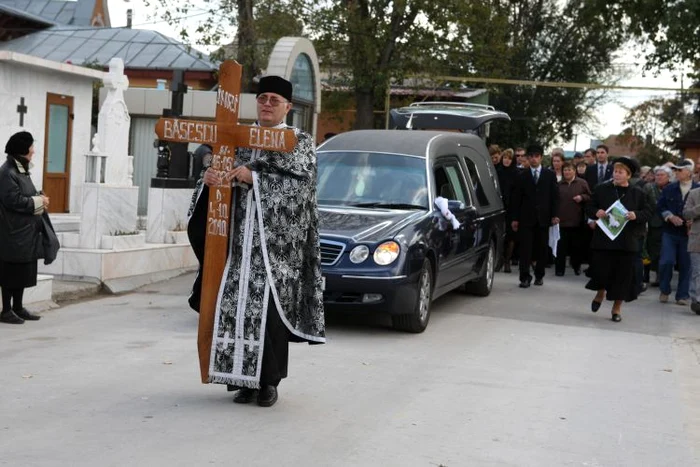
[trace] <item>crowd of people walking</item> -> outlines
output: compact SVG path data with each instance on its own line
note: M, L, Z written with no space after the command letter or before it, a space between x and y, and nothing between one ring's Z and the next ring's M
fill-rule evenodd
M622 303L632 301L651 287L659 287L659 302L668 303L674 290L674 302L700 315L700 185L693 160L687 159L654 167L640 166L635 158L625 156L610 159L608 147L603 144L567 159L562 147L551 150L548 166L543 166L544 149L538 145L503 150L496 145L489 146L489 152L496 168L507 217L506 235L503 253L503 272L510 273L513 265L518 265L520 288L528 288L533 284L542 287L547 268L554 266L555 276L565 276L568 263L575 276L585 273L588 278L585 288L596 291L589 308L596 313L605 299L612 302L611 317L614 322L622 321ZM677 284L673 284L674 271L678 272Z

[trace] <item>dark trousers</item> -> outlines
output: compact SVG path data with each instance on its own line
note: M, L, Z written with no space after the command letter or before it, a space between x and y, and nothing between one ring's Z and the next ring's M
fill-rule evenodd
M560 227L560 238L557 244L557 255L555 261L555 269L557 274L564 274L566 267L566 258L570 255L570 264L574 270L579 270L583 260L583 254L584 246L583 239L584 232L582 232L583 227Z
M532 226L530 227L520 227L519 232L520 264L519 262L520 278L521 281L530 281L532 278L530 271L531 263L535 261L535 278L538 279L544 277L546 264L548 259L548 231L549 227Z
M582 246L581 255L582 263L590 264L592 255L590 246L592 241L593 231L586 222L583 226L581 234L582 236Z
M642 292L643 286L644 271L643 258L643 254L645 239L643 236L638 239L638 248L637 253L635 257L634 263L635 271L634 282L635 292L638 296Z
M659 260L661 255L662 237L662 233L663 227L650 227L648 230L646 240L646 248L651 262L650 269L652 271L658 272Z
M270 297L267 315L260 382L261 386L267 385L278 386L282 378L287 378L290 332L282 321L273 299Z
M1 287L2 301L2 311L8 312L11 310L17 311L21 311L23 307L23 303L22 302L23 298L24 288L15 288Z

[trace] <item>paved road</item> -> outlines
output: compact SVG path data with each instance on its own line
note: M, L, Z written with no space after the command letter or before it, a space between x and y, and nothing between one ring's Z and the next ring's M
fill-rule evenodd
M39 322L0 329L0 466L191 466L224 465L255 466L683 466L700 465L700 317L675 305L660 305L651 292L623 310L623 323L610 322L607 305L597 315L588 311L591 294L582 288L583 277L546 278L545 286L518 290L516 275L498 274L494 294L484 299L454 293L436 301L428 330L420 336L392 332L385 319L351 316L329 316L327 346L292 345L289 378L280 385L280 400L272 409L236 405L221 386L199 384L195 345L196 315L184 306L192 276L185 276L126 295L103 297L47 312Z

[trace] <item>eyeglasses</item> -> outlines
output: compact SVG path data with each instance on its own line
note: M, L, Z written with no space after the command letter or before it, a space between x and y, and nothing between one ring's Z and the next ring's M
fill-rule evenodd
M280 99L274 96L262 95L261 95L256 98L257 103L263 105L267 104L268 103L268 101L271 106L276 107L280 105L281 104L289 102L283 99Z

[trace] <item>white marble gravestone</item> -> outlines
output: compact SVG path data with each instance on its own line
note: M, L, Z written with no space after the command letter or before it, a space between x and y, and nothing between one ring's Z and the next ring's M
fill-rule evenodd
M137 222L138 187L132 186L130 165L132 160L128 154L128 147L130 124L130 117L122 94L130 82L123 72L123 61L119 58L113 58L110 62L109 75L103 80L108 93L98 115L98 130L90 156L104 156L104 183L100 183L102 178L93 179L83 185L82 213L80 231L80 248L97 249L106 248L102 244L103 236L121 236L135 233Z
M124 67L122 59L113 57L110 61L108 74L104 81L104 85L107 90L107 95L99 111L98 118L99 149L108 155L107 166L105 174L105 184L115 186L131 186L129 179L129 159L128 148L130 125L130 116L124 98L124 92L129 86L128 78L124 73Z

